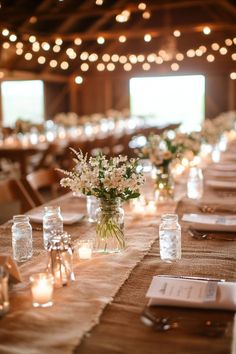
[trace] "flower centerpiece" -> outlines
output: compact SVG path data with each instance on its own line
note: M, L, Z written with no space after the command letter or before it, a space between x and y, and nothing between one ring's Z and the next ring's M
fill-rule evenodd
M142 172L137 169L137 159L129 159L125 156L119 156L108 159L103 155L99 155L95 157L89 157L81 151L77 151L71 149L75 155L74 159L75 165L74 169L70 171L59 170L67 176L62 178L60 182L63 187L68 187L74 192L88 196L94 196L100 200L100 207L97 213L96 238L95 248L99 252L119 252L125 247L124 232L124 214L123 210L120 206L120 202L139 197L139 188L144 182Z
M178 132L171 131L167 131L160 135L151 134L147 139L146 145L138 151L138 156L141 158L148 158L153 165L156 171L156 196L158 200L165 200L173 197L173 187L174 189L173 180L171 174L171 164L174 160L179 159L184 156L185 153L191 151L194 155L198 153L200 148L200 142L198 138L197 133L186 134Z

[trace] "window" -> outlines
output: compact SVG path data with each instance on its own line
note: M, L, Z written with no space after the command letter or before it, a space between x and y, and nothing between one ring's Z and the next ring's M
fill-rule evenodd
M15 125L15 121L20 118L21 119L29 121L33 123L42 123L44 119L44 92L43 81L37 80L29 81L6 81L1 84L2 101L2 105L3 125L12 127Z
M197 129L204 118L205 112L205 77L201 75L187 75L185 76L151 77L147 78L132 78L130 81L130 90L131 112L132 114L145 116L147 120L150 120L150 124L157 125L172 123L181 123L181 127L183 131L189 131Z

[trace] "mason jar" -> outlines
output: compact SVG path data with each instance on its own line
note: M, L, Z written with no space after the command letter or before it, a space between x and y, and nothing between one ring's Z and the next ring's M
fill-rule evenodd
M14 216L13 217L12 236L12 240L13 258L18 262L22 262L26 261L31 258L33 254L32 235L32 228L29 221L29 216L25 215L16 215Z
M164 261L170 263L181 259L181 228L178 222L178 214L163 214L161 217L161 222L159 228L159 234L160 254L160 258Z
M48 250L48 244L51 237L55 232L58 233L62 233L63 231L63 219L60 211L60 207L58 206L46 206L45 208L44 206L43 226L43 240L44 248Z
M187 182L187 194L188 198L193 199L199 199L202 197L203 193L203 177L202 170L199 168L195 167L191 167L189 171L189 174Z
M96 217L97 219L96 229L95 250L96 252L109 253L119 252L123 250L125 246L124 233L124 211L120 204L120 198L116 198L111 200L100 199L100 208L97 209Z

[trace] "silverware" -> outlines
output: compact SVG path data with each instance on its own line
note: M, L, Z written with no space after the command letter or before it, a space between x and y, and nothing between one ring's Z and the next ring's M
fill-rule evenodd
M234 234L233 232L215 231L210 232L206 231L201 231L194 229L191 227L189 227L188 232L189 235L194 238L200 240L209 240L214 239L219 240L236 241L236 234L233 238L232 236ZM231 237L230 236L231 234Z
M173 278L182 279L193 280L206 281L223 282L227 281L225 279L217 278L200 277L195 276L191 276L175 275L158 275L158 277L162 277Z
M177 317L176 319L172 319L168 317L159 317L153 314L149 308L145 306L145 308L141 314L140 319L144 325L152 328L157 331L162 332L168 331L172 329L185 328L186 330L190 330L192 325L198 325L194 332L201 335L212 338L221 337L225 334L228 328L229 323L226 321L211 321L213 320L199 321L199 322L194 318L189 318Z

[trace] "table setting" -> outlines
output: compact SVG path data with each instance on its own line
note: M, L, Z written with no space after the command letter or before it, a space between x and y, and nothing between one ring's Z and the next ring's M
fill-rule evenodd
M145 342L147 353L153 353L156 340L160 342L164 352L168 350L165 332L170 334L170 342L174 339L174 332L179 334L178 353L187 353L192 339L196 343L196 350L205 350L211 346L214 353L218 352L217 346L230 354L235 348L234 339L234 312L236 308L235 298L234 250L236 246L236 218L234 214L234 196L220 198L208 182L207 174L200 175L201 186L194 184L198 193L189 193L186 183L175 183L172 193L148 193L148 198L153 195L155 199L151 200L139 194L139 189L144 182L143 175L136 159L129 159L121 156L109 159L101 155L89 158L80 151L75 151L75 168L71 171L61 171L65 174L60 185L71 188L70 192L27 213L31 226L32 247L33 253L26 262L19 260L15 263L20 274L20 281L9 288L9 307L0 322L0 351L7 353L44 353L50 349L50 353L86 353L113 345L118 350L143 352ZM1 254L12 255L12 222L0 227ZM48 208L57 210L63 223L53 225L50 236L46 236L45 216ZM87 204L90 196L97 198L100 208L95 214L95 220L88 215ZM188 165L190 180L195 183L196 171ZM124 325L127 330L127 342L121 342ZM173 193L181 195L184 190L185 196L175 200ZM210 338L217 338L218 343L206 342ZM160 180L156 179L156 189L160 188ZM185 348L186 332L190 335ZM116 198L123 200L122 204L117 203ZM138 206L142 207L137 214Z

